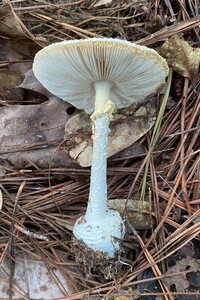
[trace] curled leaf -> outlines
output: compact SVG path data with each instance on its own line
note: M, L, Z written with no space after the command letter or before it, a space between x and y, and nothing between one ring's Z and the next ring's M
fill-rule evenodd
M174 35L164 43L161 47L157 48L157 52L164 57L177 73L185 77L192 78L196 75L197 75L200 63L200 48L192 48L189 44L189 43L180 38L178 35Z
M33 70L31 69L24 73L24 79L20 86L22 88L34 91L44 95L50 98L51 95L52 97L52 94L42 86L42 84L38 81L34 75ZM56 97L54 96L53 96L54 98Z

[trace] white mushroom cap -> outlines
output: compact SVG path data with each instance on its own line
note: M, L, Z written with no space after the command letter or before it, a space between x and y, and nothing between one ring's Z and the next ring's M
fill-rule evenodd
M65 41L52 44L42 49L36 54L33 66L33 70L36 77L43 85L47 89L53 94L90 114L94 113L95 101L95 90L94 83L97 81L111 81L110 98L118 109L129 106L134 103L142 101L148 95L157 89L164 81L168 73L168 67L166 62L155 50L142 46L136 45L130 42L108 38L92 38L92 39Z

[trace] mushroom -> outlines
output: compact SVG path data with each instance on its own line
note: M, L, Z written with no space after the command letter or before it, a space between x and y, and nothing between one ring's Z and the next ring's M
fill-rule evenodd
M89 198L85 216L80 217L76 222L73 231L76 238L85 244L95 252L99 251L106 254L112 259L120 249L120 240L124 237L125 231L125 226L123 220L118 212L107 207L107 184L106 180L107 158L107 145L109 130L109 122L115 110L120 108L129 107L132 103L138 104L143 102L145 97L154 91L164 82L168 72L168 67L166 61L155 51L146 47L136 45L130 42L108 38L94 38L90 39L67 41L55 43L42 49L36 54L33 65L33 70L36 77L43 85L47 89L55 95L90 114L93 122L93 149Z

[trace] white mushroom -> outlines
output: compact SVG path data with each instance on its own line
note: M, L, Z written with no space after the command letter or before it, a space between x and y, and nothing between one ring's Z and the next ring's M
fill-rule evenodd
M91 175L89 199L86 214L78 219L74 227L74 234L77 239L82 241L90 248L95 251L100 251L107 254L113 258L120 247L120 241L123 237L125 232L124 222L118 212L107 208L107 188L106 175L107 145L109 129L109 122L115 109L127 107L134 103L138 103L144 101L145 96L156 90L164 81L168 73L168 67L165 60L154 50L125 41L105 38L103 39L95 38L82 40L66 41L50 45L38 52L34 60L33 69L35 75L45 88L55 95L90 114L94 124L94 132L93 151Z

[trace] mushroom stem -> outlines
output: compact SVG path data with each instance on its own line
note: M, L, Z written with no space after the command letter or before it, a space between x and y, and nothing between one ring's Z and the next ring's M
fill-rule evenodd
M89 199L86 214L86 219L101 217L104 215L107 209L107 182L106 177L107 163L107 148L109 127L109 116L105 115L97 116L94 125L94 131L93 152L92 163L90 184L90 188Z
M113 107L112 103L110 99L110 89L112 85L111 81L103 81L95 81L94 85L96 93L95 102L95 108L94 113L91 117L94 122L94 129L93 150L92 163L90 184L90 188L89 199L86 214L86 219L102 217L106 213L107 207L107 181L106 177L107 165L107 150L109 127L109 121L113 111Z
M106 179L107 161L107 150L109 126L109 121L115 107L114 103L110 99L110 89L112 85L111 81L97 81L94 85L96 90L95 111L91 117L94 123L94 135L93 148L92 163L89 199L85 216L81 216L75 223L73 231L76 238L83 241L87 246L95 251L99 251L107 254L112 259L120 248L120 241L125 232L125 228L123 220L118 212L107 208L107 183Z
M94 115L95 115L99 113L101 114L105 112L106 110L106 105L108 100L109 102L110 98L110 91L112 84L112 82L108 80L99 80L94 82L94 86L96 94L95 97L95 102Z

